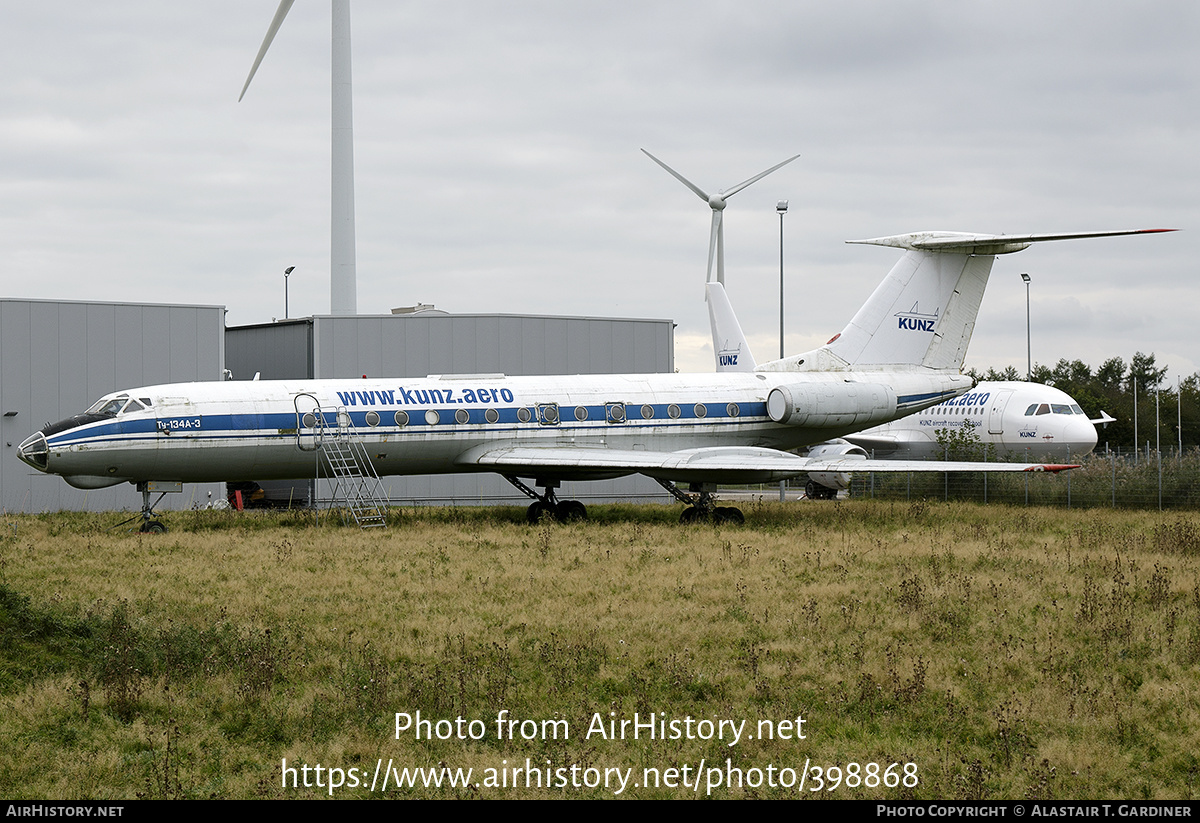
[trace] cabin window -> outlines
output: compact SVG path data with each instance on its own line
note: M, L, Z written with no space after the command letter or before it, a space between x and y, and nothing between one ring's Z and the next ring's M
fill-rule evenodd
M694 413L697 418L705 418L707 414L707 410L704 404L697 403L694 407Z
M407 412L403 411L397 411L394 416L395 422L398 427L406 427L409 423L409 416Z
M310 412L303 414L302 421L303 428L313 428L316 424L316 418L314 414Z
M518 420L523 423L527 423L531 421L532 417L532 414L529 408L522 407L518 409L517 414Z
M626 409L624 403L606 403L606 421L609 423L618 424L626 422Z
M543 404L538 406L539 422L544 425L556 425L560 422L558 404Z
M469 422L469 413L464 409L458 409L455 413L455 421L460 424L465 424Z
M495 409L487 409L484 415L486 421L490 424L498 423L499 418L499 412Z
M643 418L648 420L654 418L654 410L652 406L648 404L644 404L641 408L641 415Z
M588 412L586 406L577 406L574 411L574 415L577 420L581 422L588 419Z
M380 417L378 413L374 411L371 411L366 414L365 419L368 426L373 427L377 427L380 422Z
M668 407L668 412L669 416L673 419L678 419L681 415L681 411L679 406L675 404L670 404Z
M436 410L430 409L425 412L425 420L428 425L433 426L438 424L440 420L439 414Z
M740 413L740 409L737 403L729 403L727 406L727 415L732 418L739 417Z

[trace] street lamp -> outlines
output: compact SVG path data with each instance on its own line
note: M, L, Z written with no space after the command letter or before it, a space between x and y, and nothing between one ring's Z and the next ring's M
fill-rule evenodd
M1030 320L1030 285L1031 279L1028 273L1021 273L1021 277L1026 286L1027 306L1027 380L1031 382L1032 378L1031 343Z
M784 216L788 209L788 200L778 200L777 209L780 219L780 325L779 356L782 360L785 355L784 346L785 332L784 309Z
M284 270L285 282L285 319L289 319L288 290L288 278L295 268L294 266L290 266Z
M776 205L780 220L780 321L779 344L779 356L782 361L785 355L784 286L784 217L788 209L788 200L779 200ZM787 480L781 480L779 488L780 494L780 502L785 502Z

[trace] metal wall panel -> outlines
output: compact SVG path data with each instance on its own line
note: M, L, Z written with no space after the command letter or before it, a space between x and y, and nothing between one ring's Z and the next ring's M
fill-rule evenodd
M101 510L140 509L141 497L128 485L89 491L73 489L59 477L42 475L16 459L16 445L43 425L83 411L99 397L113 391L157 383L220 379L224 361L224 308L219 306L166 306L142 304L0 299L0 411L16 411L16 417L2 417L3 457L0 461L0 503L5 511ZM209 492L224 493L218 484L204 484L164 498L164 508L184 507L207 500Z
M280 322L275 324L235 327L226 331L226 366L237 380L252 379L256 371L262 380L311 379L313 372L312 347L313 324L311 319Z

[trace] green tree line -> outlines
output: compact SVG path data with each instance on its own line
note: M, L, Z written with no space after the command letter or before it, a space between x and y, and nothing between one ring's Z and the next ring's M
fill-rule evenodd
M1032 381L1055 387L1073 397L1090 418L1097 419L1104 411L1116 421L1098 428L1099 439L1098 450L1103 451L1105 446L1125 452L1135 448L1135 401L1136 405L1136 447L1144 450L1148 442L1152 450L1158 443L1163 450L1174 450L1182 440L1184 451L1200 446L1200 372L1176 381L1168 381L1167 367L1157 365L1155 355L1137 352L1128 364L1121 357L1111 357L1095 369L1080 360L1069 361L1062 359L1053 367L1035 363L1032 374ZM970 375L981 381L1024 380L1025 376L1011 365L1000 371L990 367L984 372L969 370ZM1156 394L1158 405L1158 429L1156 433Z

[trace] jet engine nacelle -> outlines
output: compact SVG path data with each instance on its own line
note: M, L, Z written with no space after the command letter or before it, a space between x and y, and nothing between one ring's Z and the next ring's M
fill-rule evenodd
M842 440L837 440L815 446L809 449L806 456L811 459L852 459L864 460L868 458L867 452L861 447L854 445ZM851 482L851 474L847 472L809 472L809 479L814 482L828 489L839 490L849 489Z
M768 395L766 405L768 415L774 422L786 425L825 428L852 426L864 427L889 421L895 416L897 401L894 389L886 385L849 382L831 383L802 383L776 387Z

